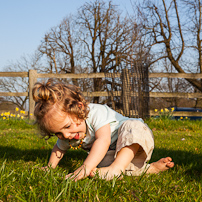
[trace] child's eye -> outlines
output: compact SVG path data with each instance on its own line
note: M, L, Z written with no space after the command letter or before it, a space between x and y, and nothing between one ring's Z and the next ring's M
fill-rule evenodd
M70 128L71 125L67 125L69 126L65 126L65 128Z

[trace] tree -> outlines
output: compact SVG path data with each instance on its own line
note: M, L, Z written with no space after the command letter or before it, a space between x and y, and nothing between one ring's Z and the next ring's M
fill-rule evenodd
M121 19L121 13L117 9L115 5L113 5L111 1L107 3L103 1L96 1L92 3L86 3L80 8L77 23L80 27L81 34L80 36L80 40L84 45L85 51L83 56L86 60L86 64L90 67L91 71L95 73L97 72L114 73L120 71L123 65L126 67L128 62L127 62L129 57L132 53L132 49L134 44L137 36L134 29L134 26L131 22L127 17ZM94 91L103 90L104 85L101 79L94 79ZM94 99L94 102L98 102L98 97ZM108 79L108 84L112 84L111 83Z
M54 72L58 73L62 72L65 73L75 73L79 71L86 72L91 72L95 73L99 72L110 73L120 72L123 67L127 67L131 62L132 57L134 61L135 55L134 46L137 41L138 32L137 31L137 26L130 20L126 16L124 19L115 5L110 1L107 3L101 0L95 0L97 1L83 4L76 15L67 17L57 26L51 29L45 36L39 48L42 58L44 55L48 65L44 69L44 71L54 73ZM116 79L110 80L95 79L87 84L91 83L91 91L97 91L109 89L112 90L112 84ZM116 85L113 86L113 88L118 88L121 83L116 81ZM78 85L80 81L76 80L72 80L74 84ZM98 97L94 98L94 102L100 102Z
M77 60L76 54L80 56L80 47L78 46L78 42L79 42L74 19L70 16L63 19L63 20L58 26L51 28L50 32L47 33L42 41L42 42L38 49L41 54L41 56L46 56L49 66L43 70L46 72L53 73L61 73L59 72L66 73L76 73L76 58ZM75 85L79 85L78 84L75 79L73 82Z
M151 0L146 1L142 2L142 6L139 6L140 13L144 20L144 24L143 27L146 31L147 36L150 40L149 45L151 47L151 51L155 52L155 57L151 64L166 58L170 61L174 68L180 73L191 72L198 73L202 73L201 64L201 37L200 39L201 32L201 4L200 0L183 1L171 0L167 1L163 0L155 2ZM202 91L202 84L200 80L194 79L186 79L189 83L197 89ZM197 58L198 63L197 65L196 61L189 57L193 50L195 48L194 57ZM190 14L191 16L191 20L189 20ZM195 29L190 30L191 27ZM186 14L189 13L189 16Z

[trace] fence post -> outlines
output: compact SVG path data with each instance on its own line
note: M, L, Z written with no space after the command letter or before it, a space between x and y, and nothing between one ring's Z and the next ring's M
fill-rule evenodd
M29 78L29 94L28 92L29 96L29 119L34 119L34 115L33 117L35 103L32 96L32 90L34 86L34 85L37 81L37 70L29 70L29 76L28 74Z
M124 70L123 68L122 77L122 83L123 87L122 88L123 104L123 112L125 116L130 116L130 105L129 107L130 101L130 85L129 70L125 68Z

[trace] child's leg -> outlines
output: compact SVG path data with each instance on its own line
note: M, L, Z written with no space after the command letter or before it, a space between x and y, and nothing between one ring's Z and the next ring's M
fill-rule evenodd
M91 172L91 176L94 176L96 172L97 172L100 178L110 180L114 178L115 176L119 176L124 172L126 168L132 160L140 147L138 144L132 144L132 145L124 147L118 152L116 157L114 161L110 166L106 167L98 168L94 169L92 173Z
M138 150L139 146L138 144L133 144L133 145L122 148L118 153L116 158L114 162L109 166L108 167L96 168L91 172L90 176L94 176L96 172L97 174L98 172L99 177L103 179L110 180L114 178L115 177L119 177L123 172L124 174L125 169L130 162L131 162L135 155ZM152 173L157 173L165 171L169 169L170 168L174 167L174 163L170 157L166 157L161 159L156 162L151 163L150 166L146 172L147 174Z
M111 166L111 167L115 168L121 172L124 172L126 168L132 160L136 154L140 146L137 144L132 144L132 145L124 147L118 152L116 157L114 161L109 167Z

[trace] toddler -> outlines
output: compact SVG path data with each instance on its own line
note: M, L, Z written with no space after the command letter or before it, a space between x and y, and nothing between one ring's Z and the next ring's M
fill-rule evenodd
M58 138L57 141L52 150L48 164L49 167L55 168L63 157L66 150L71 148L76 149L80 147L88 151L88 155L82 166L77 169L72 173L68 174L65 178L72 177L75 181L90 176L94 176L97 172L99 177L105 179L110 180L121 175L123 173L127 175L140 175L144 172L149 173L157 173L173 167L174 165L170 157L163 158L156 162L149 164L147 164L151 157L154 147L154 140L152 132L144 122L142 119L133 118L129 118L122 115L113 110L106 105L87 103L80 91L78 87L57 82L50 79L45 83L36 83L33 89L33 98L36 102L34 114L37 122L42 131L42 135L50 137L55 134Z

